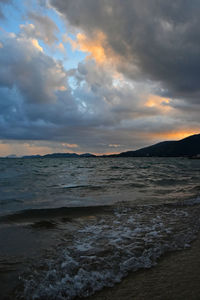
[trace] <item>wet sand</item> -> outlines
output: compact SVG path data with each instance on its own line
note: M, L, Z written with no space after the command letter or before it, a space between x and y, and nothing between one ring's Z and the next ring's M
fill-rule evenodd
M52 246L56 237L52 231L45 231L45 237L42 231L33 231L30 227L22 226L11 225L8 227L4 227L0 228L0 300L16 300L15 291L20 285L19 277L27 267L27 264L33 260L37 261L40 256L42 249L44 249Z
M163 256L155 267L147 270L141 270L135 273L132 273L120 283L111 288L107 288L86 299L91 300L128 300L137 299L141 300L143 299L148 300L153 299L172 300L185 299L189 300L193 299L196 300L200 299L200 234L197 239L192 244L190 248L180 251L172 252Z

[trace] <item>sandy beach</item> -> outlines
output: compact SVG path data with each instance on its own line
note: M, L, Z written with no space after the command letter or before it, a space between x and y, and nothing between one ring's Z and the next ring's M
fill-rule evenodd
M137 300L148 299L175 299L173 300L182 299L193 299L195 300L200 299L200 286L199 282L200 278L200 234L197 239L192 244L190 248L180 251L170 253L163 256L155 267L147 270L141 270L135 273L132 273L120 283L111 288L107 288L88 298L88 300L126 300L139 299Z

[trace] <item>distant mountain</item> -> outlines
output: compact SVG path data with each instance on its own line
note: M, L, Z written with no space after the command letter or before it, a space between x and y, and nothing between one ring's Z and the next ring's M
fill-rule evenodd
M39 155L27 155L20 158L26 158L24 159L29 158L41 158L43 156Z
M96 155L89 153L83 153L85 154L81 154L78 156L83 157L96 157Z
M21 158L67 158L96 157L100 157L104 158L111 157L182 157L184 156L194 158L200 158L200 134L196 134L183 139L178 141L166 141L158 143L154 145L139 149L139 150L123 152L118 154L97 156L93 154L89 153L80 154L74 153L59 153L47 154L42 156L40 155L24 156ZM9 157L15 157L14 155Z
M79 155L75 153L54 153L52 154L47 154L42 157L47 158L66 158L71 157L69 158L74 157L79 157Z
M199 153L200 155L200 134L196 134L183 139L178 141L166 141L147 147L135 151L131 151L123 152L117 155L119 157L172 157L189 156L193 157L198 155Z
M54 153L52 154L47 154L42 156L40 155L24 156L21 158L70 158L87 157L95 157L95 155L93 154L88 153L80 154L80 155L76 153Z
M17 155L13 154L9 155L5 158L17 158Z

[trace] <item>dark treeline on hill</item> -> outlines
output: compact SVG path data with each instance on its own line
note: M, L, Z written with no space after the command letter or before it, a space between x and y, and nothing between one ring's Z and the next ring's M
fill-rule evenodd
M185 156L190 157L197 156L200 152L200 134L196 134L183 139L178 141L166 141L147 147L135 151L131 151L123 152L115 156L122 157L180 157Z

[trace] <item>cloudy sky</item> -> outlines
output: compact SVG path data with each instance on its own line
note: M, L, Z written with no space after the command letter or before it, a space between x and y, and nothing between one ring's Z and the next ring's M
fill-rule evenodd
M163 140L180 139L192 134L200 132L200 10L200 0L177 0L171 1L159 0L53 0L0 0L0 156L12 154L22 155L29 154L42 154L56 152L72 152L115 153L127 150L133 150Z

